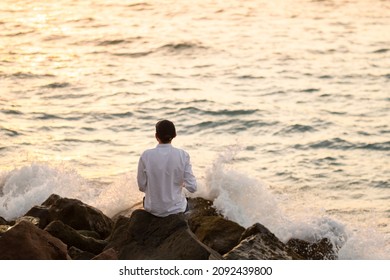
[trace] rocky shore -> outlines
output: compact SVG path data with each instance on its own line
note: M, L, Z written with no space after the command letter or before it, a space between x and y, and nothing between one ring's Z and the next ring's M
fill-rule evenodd
M35 206L23 216L13 221L7 221L0 217L0 259L5 260L142 260L148 259L165 260L206 260L210 259L225 260L268 260L337 259L337 251L327 239L318 240L315 244L293 238L286 243L281 242L275 235L262 225L257 223L248 228L244 228L238 224L225 218L219 214L213 206L212 202L201 198L189 198L190 210L187 214L177 214L162 218L156 217L141 209L141 203L134 206L110 218L105 215L99 210L75 199L65 198L53 194L41 205Z

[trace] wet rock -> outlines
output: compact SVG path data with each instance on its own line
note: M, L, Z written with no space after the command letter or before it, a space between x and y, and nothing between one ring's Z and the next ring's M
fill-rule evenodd
M311 243L297 239L291 239L286 245L264 226L258 223L246 229L236 223L225 218L213 207L213 202L202 198L189 198L190 211L184 214L177 214L162 218L155 216L139 208L143 205L139 203L117 214L111 219L107 217L100 211L75 199L63 198L53 194L41 205L32 208L26 215L10 222L0 218L0 259L41 259L48 260L52 259L97 260L149 259L190 260L205 259L250 260L337 259L337 253L328 239L324 239Z
M111 248L104 251L100 254L94 257L92 260L118 260L118 255L117 251L116 251L112 248Z
M27 221L21 221L4 233L3 234L0 239L0 259L5 260L64 260L71 259L67 252L67 246L60 240L54 237L47 232L39 228L33 224Z
M95 256L95 254L85 251L82 250L78 248L74 247L70 247L68 251L68 253L72 260L90 260L94 258Z
M218 254L200 242L190 230L183 214L175 214L163 218L154 216L143 210L135 210L130 217L119 217L116 223L112 234L109 239L109 245L105 248L106 250L111 248L118 252L118 259L165 259L186 260L209 259L210 255L214 254Z
M222 255L229 251L238 244L241 236L245 229L241 226L234 222L223 218L215 209L212 205L212 202L201 198L189 199L190 208L190 212L186 215L191 231L195 233L195 234L201 242L213 249Z
M10 225L0 225L0 236L1 238L2 234L9 230L11 227Z
M287 246L293 251L302 256L308 260L333 260L337 259L337 255L330 240L326 238L324 238L314 243L311 243L303 240L297 239L292 239L287 242Z
M96 255L101 253L108 242L102 240L98 240L94 238L85 236L81 234L77 231L71 227L65 224L61 220L57 220L50 223L45 229L45 230L53 236L58 238L70 247L75 247L84 251L92 253Z
M221 254L224 254L228 252L239 243L240 238L245 229L241 226L234 222L227 220L222 217L218 216L200 216L189 220L189 224L192 231L193 231L200 241L215 250Z
M115 222L116 222L118 218L122 216L126 217L130 217L133 212L138 209L143 209L143 201L136 203L130 207L116 214L112 217L110 218Z
M35 207L25 214L28 216L33 216L40 219L40 227L46 227L51 221L59 220L77 230L90 230L99 233L101 239L103 239L110 235L113 225L113 221L101 212L100 210L86 204L77 199L63 198L53 193L40 207Z
M234 248L229 252L224 255L223 254L223 258L229 260L285 260L302 259L301 256L292 251L271 232L267 228L257 222L256 224L246 230L242 235L240 243Z
M0 225L8 225L8 223L4 218L0 216Z

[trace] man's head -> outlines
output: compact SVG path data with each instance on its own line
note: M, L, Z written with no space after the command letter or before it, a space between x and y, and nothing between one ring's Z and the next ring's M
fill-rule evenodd
M173 140L172 139L176 137L176 130L174 125L171 121L167 120L163 120L156 123L156 137L163 143L169 143Z

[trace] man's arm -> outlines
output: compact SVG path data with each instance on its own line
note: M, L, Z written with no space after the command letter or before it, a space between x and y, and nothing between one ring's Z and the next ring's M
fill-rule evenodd
M137 177L137 181L139 189L141 192L145 192L147 185L147 178L146 174L145 165L143 161L142 156L141 156L139 160L138 167Z
M187 153L186 155L186 161L184 173L184 186L189 192L194 193L197 189L197 184L196 179L193 173L189 155Z

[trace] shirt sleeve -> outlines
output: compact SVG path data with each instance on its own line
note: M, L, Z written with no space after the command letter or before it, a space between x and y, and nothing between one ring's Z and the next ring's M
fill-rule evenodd
M185 165L184 176L184 186L189 192L194 193L197 189L197 184L196 179L193 173L189 155L187 153L186 155Z
M139 189L141 192L145 192L147 185L147 177L145 168L145 164L144 164L142 156L141 156L139 160L138 167L137 177L137 181Z

